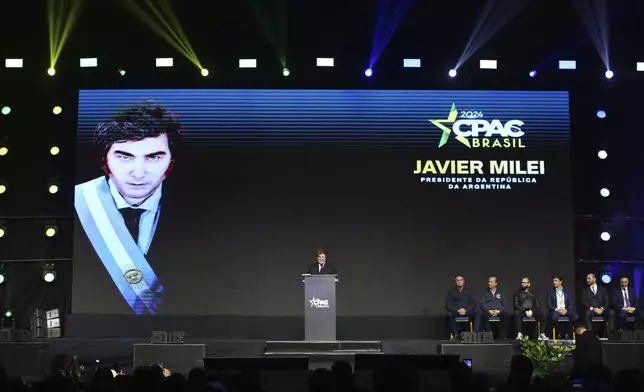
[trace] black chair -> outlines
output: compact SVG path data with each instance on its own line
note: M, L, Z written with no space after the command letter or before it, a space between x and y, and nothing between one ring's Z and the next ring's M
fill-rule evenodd
M553 323L552 336L552 338L556 340L557 338L557 334L558 330L561 330L561 327L565 328L565 335L568 335L568 333L571 333L573 341L575 338L574 331L572 331L570 318L566 316L563 316L558 318L556 322Z
M540 329L540 324L538 320L534 317L529 317L525 316L520 320L522 321L521 325L526 324L531 324L532 328L535 333L534 338L538 337L539 333L538 332ZM531 337L532 339L532 334L525 334ZM522 331L517 331L523 333L523 329L522 327Z
M601 325L598 328L601 328L601 334L597 332L597 336L602 336L607 339L608 331L606 320L606 318L602 315L600 316L593 316L591 319L591 326L593 331L595 332L597 328L595 326L597 324Z
M461 334L467 331L464 331L463 326L465 326L468 328L467 332L473 332L473 324L472 320L470 316L458 316L454 318L457 326L458 333ZM450 340L454 339L454 336L453 336L450 331Z

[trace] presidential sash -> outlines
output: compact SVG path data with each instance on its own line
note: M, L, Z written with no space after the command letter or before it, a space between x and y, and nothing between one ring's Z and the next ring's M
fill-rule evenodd
M135 242L128 230L121 214L117 208L111 195L108 183L105 177L100 177L85 183L75 186L75 208L83 228L98 256L123 297L131 308L137 314L155 314L161 302L159 295L163 291L163 287L147 260L144 254Z

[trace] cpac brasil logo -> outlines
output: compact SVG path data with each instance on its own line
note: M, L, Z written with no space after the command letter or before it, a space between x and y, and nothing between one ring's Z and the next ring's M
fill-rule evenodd
M453 103L447 119L429 120L434 126L439 128L443 132L438 147L442 147L447 143L452 132L456 135L455 139L469 148L525 148L521 138L525 134L521 128L525 122L516 119L510 120L504 123L497 119L490 121L483 119L483 112L479 111L458 111L455 104ZM451 127L446 126L450 123Z
M310 306L311 308L315 307L316 308L329 308L329 301L327 300L322 300L318 298L314 297L310 300L309 299Z

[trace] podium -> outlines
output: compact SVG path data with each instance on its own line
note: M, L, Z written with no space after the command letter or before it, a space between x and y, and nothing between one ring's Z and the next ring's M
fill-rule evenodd
M305 341L336 341L336 303L335 286L338 279L337 275L333 274L311 275L313 274L303 274L304 290Z

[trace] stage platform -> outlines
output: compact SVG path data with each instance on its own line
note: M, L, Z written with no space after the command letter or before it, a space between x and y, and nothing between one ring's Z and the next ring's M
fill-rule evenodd
M346 360L358 367L369 368L392 362L409 361L410 367L432 367L440 356L472 360L473 371L483 372L494 378L502 378L507 374L511 357L520 352L518 342L510 340L491 344L467 344L446 340L403 340L323 342L201 339L187 337L184 346L203 346L202 364L218 367L248 366L256 370L287 367L296 362L285 362L280 360L293 360L309 369L329 366L338 359ZM42 377L51 358L60 353L78 357L82 364L92 366L98 362L110 366L116 362L125 368L133 368L134 347L154 349L156 353L163 353L165 349L174 350L172 356L177 357L176 350L184 350L178 345L151 344L149 339L108 339L62 338L25 342L0 342L0 361L7 369L10 374L18 374L31 378ZM605 364L614 371L635 367L644 368L644 343L624 343L603 341ZM160 359L150 358L151 363L164 362ZM186 369L195 366L188 364Z

